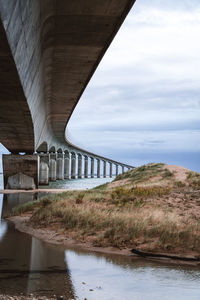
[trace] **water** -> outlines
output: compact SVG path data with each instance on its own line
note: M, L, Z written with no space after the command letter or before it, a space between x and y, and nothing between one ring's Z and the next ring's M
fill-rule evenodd
M62 247L50 245L26 234L16 231L12 223L2 219L0 225L0 293L14 294L18 294L22 293L26 295L33 293L37 295L63 295L68 299L110 300L114 299L127 300L166 300L181 299L200 300L200 268L196 267L174 266L158 264L131 257L126 257L118 255L102 254L76 249L62 249ZM10 211L12 207L29 200L37 199L37 195L19 194L0 195L0 215L2 210L4 214Z
M40 186L41 189L65 189L73 190L84 189L88 189L93 188L99 185L103 184L107 182L111 182L114 178L107 177L105 178L88 178L64 180L60 180L55 182L50 182L48 186ZM0 174L0 189L3 189L3 174Z
M3 189L3 174L0 174L0 189Z
M99 185L103 184L107 182L111 182L114 178L107 177L105 178L87 178L79 179L61 180L54 182L50 182L48 186L40 186L40 188L42 188L47 189L45 188L54 189L66 189L73 190L84 189L88 189L93 188Z

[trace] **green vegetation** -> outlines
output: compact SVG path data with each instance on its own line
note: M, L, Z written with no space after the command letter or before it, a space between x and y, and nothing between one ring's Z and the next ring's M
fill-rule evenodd
M187 179L190 185L190 186L200 188L200 173L194 172L188 172Z
M164 164L160 163L156 164L147 164L129 171L123 174L118 175L115 179L114 181L122 180L125 179L129 179L133 184L137 184L145 182L156 176L161 176L162 179L166 179L173 176L173 173L171 172L167 169L163 169Z
M174 249L179 249L183 252L191 250L191 244L193 250L199 251L200 247L200 222L187 214L182 216L177 210L172 210L172 206L165 204L165 197L171 193L171 187L155 185L150 187L134 186L132 188L120 187L109 189L100 188L84 191L71 191L55 195L47 196L38 201L25 204L13 210L13 214L21 214L28 212L32 214L30 222L34 227L43 227L50 226L58 231L62 230L67 236L70 236L80 241L92 241L93 245L100 246L113 246L121 248L126 247L134 247L138 245L145 245L145 249L174 251ZM153 202L160 198L160 202ZM158 170L155 166L153 169Z
M107 188L109 183L105 183L105 184L100 185L92 189L93 190L97 190L95 189L102 190L106 190Z

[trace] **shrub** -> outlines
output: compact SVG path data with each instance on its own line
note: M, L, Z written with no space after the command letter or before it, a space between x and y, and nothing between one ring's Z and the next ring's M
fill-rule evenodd
M86 192L82 191L81 192L80 191L76 197L76 204L82 204L83 203L83 199L85 195L85 193Z
M120 205L124 205L129 202L132 201L134 201L133 193L132 189L126 189L123 187L118 187L111 192L111 197L113 201L113 204Z
M139 197L143 197L145 198L155 196L162 196L168 194L170 192L170 188L168 187L154 186L152 187L137 187L133 188L134 195Z

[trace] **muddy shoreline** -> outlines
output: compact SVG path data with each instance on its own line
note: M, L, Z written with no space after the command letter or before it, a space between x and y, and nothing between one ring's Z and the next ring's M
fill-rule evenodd
M53 193L58 193L69 192L69 189L52 189L46 188L48 189L44 189L38 188L40 189L26 190L14 190L0 189L0 194L11 194L26 193L28 194L44 192L55 194Z
M141 257L135 254L130 253L132 248L120 249L113 247L94 247L91 243L87 242L79 242L69 237L67 237L51 229L45 228L35 228L29 225L28 222L31 216L32 215L27 215L23 216L13 216L6 219L13 223L18 231L28 234L38 239L53 245L57 245L65 249L81 249L87 251L102 253L109 254L121 255L126 256L130 256L135 259L141 259ZM183 265L196 266L200 267L200 261L187 261L175 260L167 258L157 258L147 257L142 259L145 260L178 265ZM187 253L184 257L195 257L191 253ZM180 253L170 253L172 255L181 257ZM168 253L160 252L156 254L164 254L164 255L168 254Z

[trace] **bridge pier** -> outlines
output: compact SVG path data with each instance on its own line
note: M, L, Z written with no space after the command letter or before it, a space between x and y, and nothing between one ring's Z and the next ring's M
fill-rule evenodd
M64 157L63 153L59 152L58 151L57 158L57 179L60 180L64 180Z
M48 153L44 154L39 154L40 161L39 166L39 185L48 185L49 183L49 162L50 158Z
M32 155L24 154L26 155L12 154L3 154L2 158L3 164L4 186L5 189L26 189L26 190L38 188L38 155Z
M69 174L70 162L69 153L65 153L64 156L64 179L68 179L70 178Z
M106 178L106 161L103 161L103 177Z
M87 178L88 178L88 156L85 155L84 157L85 159L84 163L85 161L84 166L84 177Z
M118 176L118 165L116 163L116 176Z
M112 163L110 161L109 165L110 163L110 178L112 178Z
M71 179L76 179L76 155L73 151L73 153L71 153Z
M57 173L56 158L56 153L52 153L54 152L50 153L50 157L49 170L49 181L56 181Z
M124 166L122 166L122 175L124 172Z
M81 179L82 177L82 155L80 154L78 154L78 178Z
M95 158L91 157L91 178L94 178L94 159Z
M97 159L97 178L100 178L100 159Z

